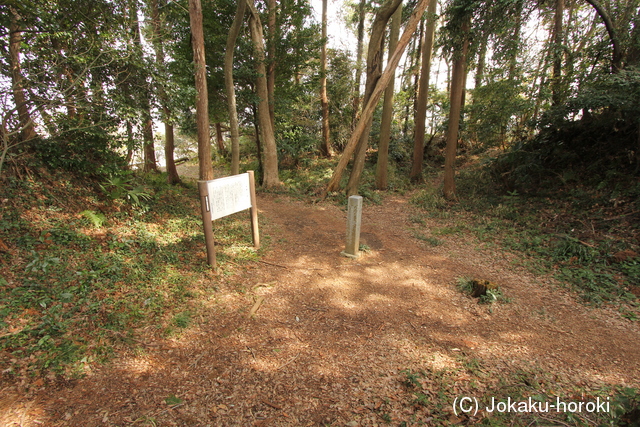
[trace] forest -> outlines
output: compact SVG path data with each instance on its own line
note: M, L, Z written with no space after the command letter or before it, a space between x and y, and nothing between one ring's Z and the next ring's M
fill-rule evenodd
M280 426L489 425L638 426L640 418L640 0L11 0L0 3L0 387L0 425L276 425ZM248 171L255 171L262 246L254 249L246 213L213 221L218 267L207 265L197 183ZM342 258L348 196L365 198L358 259ZM531 402L580 402L586 409L607 401L607 410L531 411ZM496 402L528 402L523 411L491 411ZM468 411L461 398L474 398L475 411Z

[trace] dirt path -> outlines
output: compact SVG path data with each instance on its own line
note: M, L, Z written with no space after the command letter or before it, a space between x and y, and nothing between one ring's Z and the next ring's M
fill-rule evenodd
M177 339L146 343L140 354L124 356L83 379L47 391L26 402L5 394L0 410L26 425L68 426L139 425L230 426L385 425L378 410L384 405L392 415L392 426L416 417L415 410L396 401L403 390L401 371L451 368L473 358L488 374L538 368L578 383L640 385L640 332L637 323L628 322L605 310L589 309L575 302L570 295L512 266L506 256L479 251L473 244L455 237L434 249L411 236L407 198L389 197L380 206L364 206L362 240L372 250L356 261L338 256L344 245L345 211L328 204L310 205L281 196L263 195L259 197L263 235L270 240L264 263L255 263L233 275L221 278L216 298L207 302L209 312ZM464 275L498 282L513 302L486 307L456 291L455 279ZM257 299L264 299L253 318L247 316Z

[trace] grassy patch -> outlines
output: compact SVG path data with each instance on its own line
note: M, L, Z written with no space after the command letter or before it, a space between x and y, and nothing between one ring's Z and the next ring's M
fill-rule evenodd
M520 194L516 191L500 193L482 165L463 168L457 175L459 203L449 205L443 200L439 189L432 187L420 190L411 201L420 210L413 214L414 223L420 224L424 215L440 220L443 224L431 229L430 234L435 237L455 236L471 234L486 246L519 253L519 263L537 274L551 274L561 283L571 288L587 303L596 305L613 303L624 307L620 311L625 318L634 319L640 317L640 262L637 238L639 226L634 216L631 194L618 188L607 195L601 188L591 189L577 186L542 195ZM629 206L621 210L618 206ZM631 191L638 191L634 186Z
M416 239L423 241L429 245L434 247L442 245L444 243L443 241L432 236L427 236L419 232L414 232L413 235Z
M95 188L53 179L43 179L39 182L8 180L0 191L4 205L0 217L0 240L9 250L0 252L0 360L6 373L17 377L43 375L51 372L69 377L82 375L86 364L110 357L118 347L132 345L140 331L157 331L160 337L163 330L184 328L192 324L199 297L215 291L210 268L207 264L197 189L193 185L170 187L154 176L147 180L136 179L149 197L126 200L94 197L101 192ZM223 270L256 257L258 253L252 248L250 225L245 215L235 214L215 223L219 266Z

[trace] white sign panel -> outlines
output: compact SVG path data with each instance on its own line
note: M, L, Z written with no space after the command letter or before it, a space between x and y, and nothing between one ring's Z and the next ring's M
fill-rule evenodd
M237 175L207 181L208 196L211 219L215 220L234 213L251 208L251 196L249 180L250 180L249 174L248 173Z

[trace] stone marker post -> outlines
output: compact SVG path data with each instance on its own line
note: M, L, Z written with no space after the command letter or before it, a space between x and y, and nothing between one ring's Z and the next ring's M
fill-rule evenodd
M346 239L346 247L345 251L341 252L341 255L352 258L359 258L359 243L361 223L361 217L363 200L362 196L355 195L349 197L348 202L347 224Z

